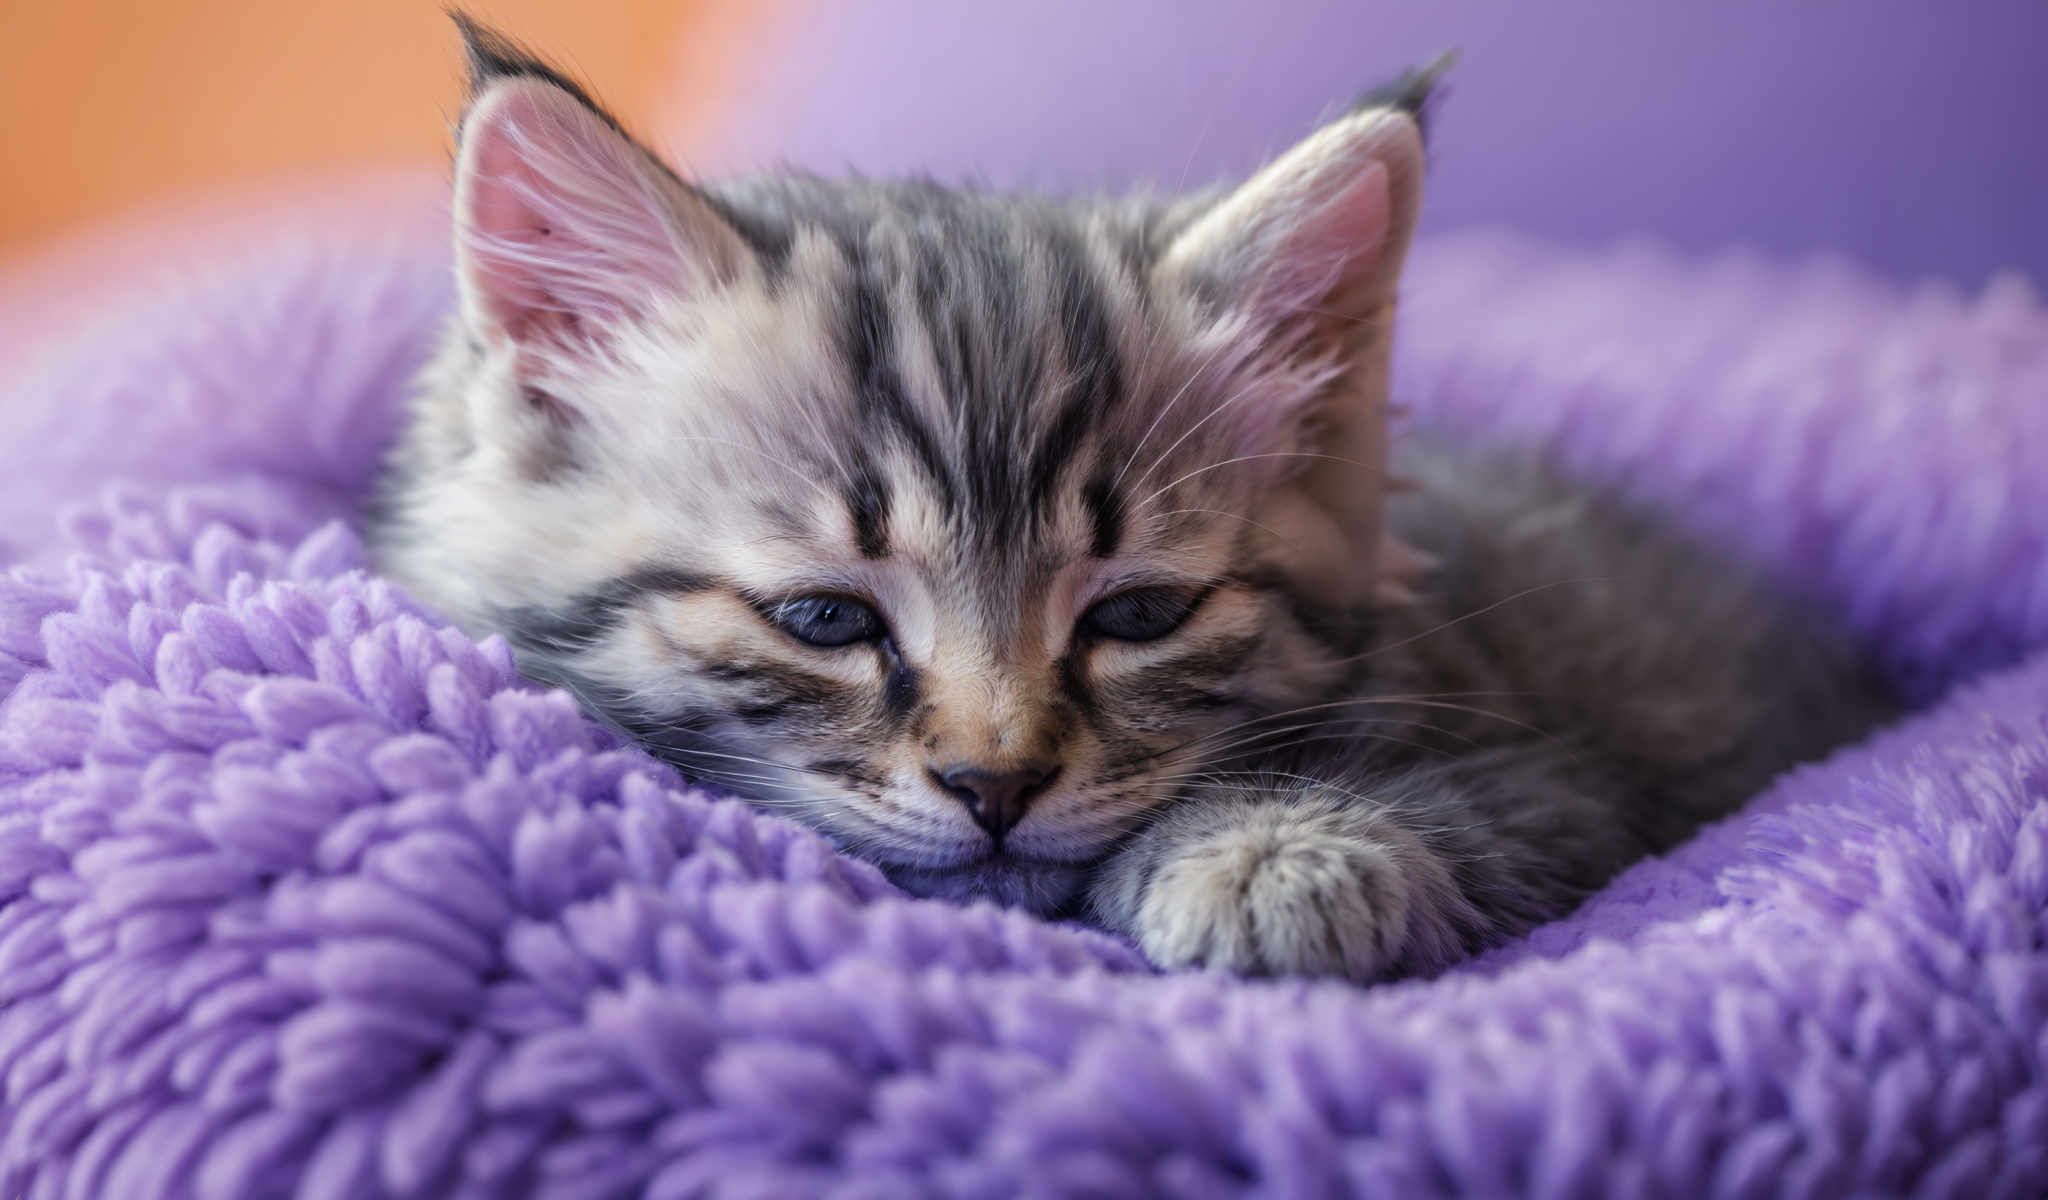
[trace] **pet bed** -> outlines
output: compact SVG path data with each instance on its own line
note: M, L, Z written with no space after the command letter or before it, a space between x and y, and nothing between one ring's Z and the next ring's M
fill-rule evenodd
M1499 234L1422 245L1407 285L1396 392L1418 424L1545 446L1757 559L1854 628L1919 704L1898 726L1783 779L1736 817L1626 874L1574 916L1434 980L1378 987L1158 973L1113 938L989 909L910 900L803 831L684 781L516 674L502 642L471 642L364 572L356 513L446 295L445 260L414 240L333 233L245 245L238 260L131 300L6 384L0 484L0 936L0 1195L38 1198L1339 1195L2040 1195L2048 1181L2048 490L2048 308L2012 277L1972 295L1882 283L1841 264L1679 259L1648 247L1574 253Z

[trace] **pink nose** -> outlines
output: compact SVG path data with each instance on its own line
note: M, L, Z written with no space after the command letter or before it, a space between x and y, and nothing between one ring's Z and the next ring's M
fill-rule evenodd
M971 764L957 764L944 768L929 768L931 776L940 787L962 801L978 825L1000 844L1005 834L1021 820L1033 798L1042 792L1058 769L1057 765L1045 766L1032 764L1006 769L990 769Z

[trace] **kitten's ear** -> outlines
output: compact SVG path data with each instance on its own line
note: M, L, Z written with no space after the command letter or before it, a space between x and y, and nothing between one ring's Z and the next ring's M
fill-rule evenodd
M1161 269L1207 291L1218 292L1268 330L1335 334L1344 326L1374 319L1391 302L1420 207L1424 155L1420 127L1407 108L1389 105L1358 110L1320 129L1203 212L1171 242L1161 260Z
M471 103L462 124L455 182L456 260L460 303L470 331L489 342L510 342L523 348L576 349L606 324L640 314L663 297L693 293L734 277L748 253L744 242L707 201L675 176L573 83L497 35L458 15L471 69Z
M1399 277L1420 209L1424 158L1419 114L1431 86L1450 61L1445 58L1368 97L1355 110L1319 130L1208 208L1170 243L1158 266L1169 279L1245 314L1273 352L1339 362L1343 368L1309 412L1284 414L1285 423L1310 435L1315 454L1290 484L1268 500L1273 504L1307 503L1336 537L1301 564L1330 594L1355 595L1367 590L1382 603L1405 602L1427 561L1384 531L1383 511L1387 493L1388 389L1393 317Z

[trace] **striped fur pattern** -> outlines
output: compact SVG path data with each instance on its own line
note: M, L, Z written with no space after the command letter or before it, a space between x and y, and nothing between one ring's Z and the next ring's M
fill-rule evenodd
M788 174L707 187L682 182L569 82L491 33L465 24L476 85L456 174L459 309L392 460L372 532L380 567L470 630L505 634L529 675L563 685L660 756L809 824L919 893L1095 915L1166 964L1371 976L1428 969L1567 908L1634 857L1669 845L1779 769L1857 728L1868 710L1853 664L1743 578L1607 502L1530 471L1420 461L1421 490L1387 499L1385 374L1395 283L1420 194L1419 87L1341 118L1235 190L1182 201L1077 202ZM807 642L790 614L872 613L873 630L840 645ZM1769 732L1794 698L1839 714L1794 739ZM1131 638L1102 613L1117 606L1166 630ZM952 778L1031 780L999 802Z

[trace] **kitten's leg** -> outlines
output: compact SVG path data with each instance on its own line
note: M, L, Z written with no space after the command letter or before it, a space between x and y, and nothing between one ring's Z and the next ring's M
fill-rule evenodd
M1286 785L1276 788L1248 786L1223 795L1204 792L1172 807L1104 864L1090 886L1094 912L1108 927L1132 936L1155 963L1169 967L1203 965L1237 972L1345 976L1360 980L1392 972L1434 972L1466 953L1470 937L1483 924L1457 886L1450 864L1387 809L1325 784Z

